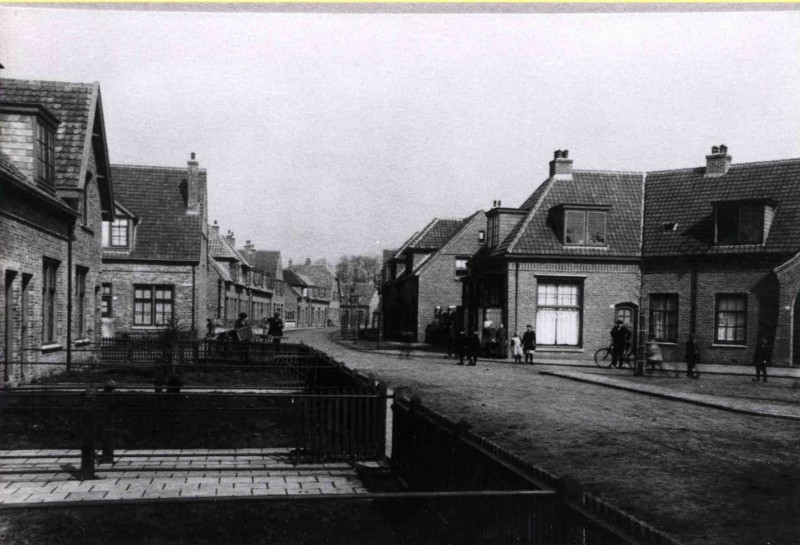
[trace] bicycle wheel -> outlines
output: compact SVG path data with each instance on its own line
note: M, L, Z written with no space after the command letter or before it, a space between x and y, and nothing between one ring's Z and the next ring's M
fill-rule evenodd
M601 348L595 353L594 360L597 366L606 368L611 367L612 361L612 351L608 348Z

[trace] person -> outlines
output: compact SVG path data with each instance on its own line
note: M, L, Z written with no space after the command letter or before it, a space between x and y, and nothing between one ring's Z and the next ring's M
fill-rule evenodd
M234 327L236 329L244 328L248 325L247 320L247 316L249 316L245 313L243 312L239 314L238 318L235 322Z
M628 341L631 336L631 334L629 330L623 326L623 320L617 320L615 325L611 330L610 334L612 339L612 360L611 367L622 366L622 361Z
M763 376L763 382L767 383L767 375L766 368L771 358L769 342L765 337L761 337L758 342L754 355L754 361L756 376L753 381L758 382L760 377Z
M212 319L208 318L207 320L206 329L207 330L206 335L207 338L213 338L215 335L215 326Z
M650 335L646 348L647 356L647 362L651 372L656 369L656 364L661 371L662 368L662 361L663 357L660 345L655 340L655 336Z
M514 359L514 364L522 364L522 357L523 353L522 346L522 340L516 332L511 340L511 348Z
M480 351L481 345L479 333L476 329L468 339L467 350L468 362L467 366L475 366L477 362L478 355Z
M495 357L501 359L506 359L508 354L507 345L507 336L506 331L502 323L500 323L497 330L495 335L496 339L495 353Z
M268 328L267 335L272 338L272 342L276 344L280 344L283 333L284 324L280 316L280 312L276 311L273 317L268 320Z
M529 323L526 327L526 331L523 336L522 341L523 345L523 349L525 353L525 363L533 365L533 358L536 347L536 337L535 332Z
M456 354L459 359L458 365L464 365L464 359L466 354L468 343L468 339L466 330L462 330L457 337L455 341L455 348Z
M690 334L686 344L686 353L687 371L686 376L690 378L698 378L699 376L695 371L695 366L699 358L699 352L696 343L694 334Z

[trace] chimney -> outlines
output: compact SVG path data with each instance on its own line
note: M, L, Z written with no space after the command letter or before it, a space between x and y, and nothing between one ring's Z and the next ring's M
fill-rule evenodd
M214 232L218 234L219 232L219 226L217 220L214 220L214 225L213 223L212 229Z
M255 249L254 245L252 244L250 240L247 240L245 245L244 247L245 251L250 252L254 251Z
M235 248L235 239L234 234L233 232L229 230L225 238L232 248Z
M311 264L311 260L310 258L306 258L305 262L305 266L310 266Z
M200 202L201 194L198 170L198 163L195 159L195 153L191 152L191 158L187 163L188 176L187 179L187 214L200 214Z
M732 158L727 153L728 148L724 144L722 145L712 147L711 154L706 156L707 164L705 173L705 177L718 177L727 173L730 167Z
M554 153L554 158L550 163L550 177L557 179L565 179L572 180L572 160L568 158L569 150L556 150Z

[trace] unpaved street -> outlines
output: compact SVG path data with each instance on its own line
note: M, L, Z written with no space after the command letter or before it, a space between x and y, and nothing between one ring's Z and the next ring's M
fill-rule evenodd
M538 374L538 368L480 361L477 367L457 367L452 360L434 356L400 359L395 356L350 350L330 340L331 329L290 332L287 340L309 343L356 369L374 373L394 388L408 386L422 397L423 403L453 418L468 420L477 432L556 474L572 474L589 490L601 494L620 507L689 544L794 545L800 542L800 467L797 456L800 422L737 414Z

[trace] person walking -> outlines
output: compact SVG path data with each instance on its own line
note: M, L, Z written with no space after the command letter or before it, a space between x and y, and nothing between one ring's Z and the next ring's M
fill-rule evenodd
M455 340L455 353L459 360L458 365L464 365L464 359L466 355L468 343L468 339L466 330L462 330L458 335Z
M476 366L477 360L481 347L479 333L476 329L468 339L467 350L468 362L467 366Z
M662 365L663 357L661 347L655 340L655 336L650 335L646 348L647 356L647 363L651 372L655 370L657 365L660 371L663 369Z
M771 359L770 346L768 340L764 337L760 337L754 354L754 361L756 376L753 381L758 382L760 377L763 376L763 382L767 383L767 373L766 369Z
M699 358L699 352L696 343L694 334L690 334L686 344L686 355L687 371L686 376L693 379L699 378L699 374L695 370L695 366Z
M507 334L505 329L502 323L500 323L497 330L495 335L496 339L496 343L495 351L496 349L495 357L499 359L506 359L508 355L507 340Z
M284 323L280 317L280 312L276 311L273 317L268 320L268 328L267 335L272 338L272 342L275 344L280 344L283 335Z
M623 320L617 320L615 326L611 329L610 333L612 340L612 360L611 367L622 366L622 361L629 338L630 339L631 335L630 331L623 326Z
M215 334L215 325L212 319L208 317L206 325L206 338L214 338Z
M529 323L526 327L526 331L523 336L522 340L524 353L525 353L525 363L533 365L533 356L536 349L536 337L535 332Z
M522 357L523 353L522 346L522 340L516 332L511 340L511 349L515 364L522 364Z

